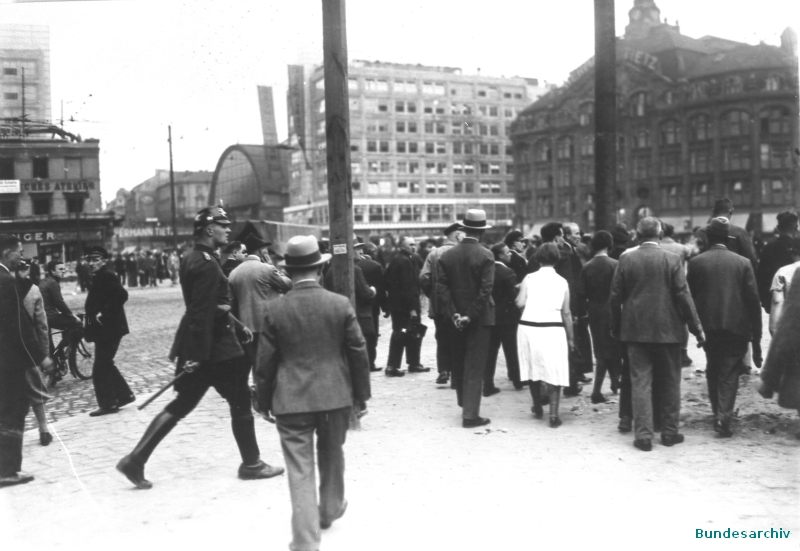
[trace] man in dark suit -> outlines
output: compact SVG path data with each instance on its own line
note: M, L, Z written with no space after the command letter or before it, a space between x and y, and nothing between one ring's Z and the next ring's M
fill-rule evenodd
M661 393L662 444L669 446L683 442L684 438L678 431L680 410L681 344L683 337L683 323L687 324L700 343L704 342L703 332L685 278L681 258L658 247L658 238L661 231L659 219L646 217L639 222L637 231L641 245L636 249L621 255L613 280L610 300L612 333L626 344L630 363L635 437L634 446L643 451L651 451L653 434L652 385L654 376L659 380L658 386Z
M222 265L223 274L227 277L229 277L233 270L244 262L247 256L247 249L241 241L234 241L224 247L222 251L226 258Z
M87 265L93 277L85 303L86 323L86 338L95 343L95 355L92 372L92 377L98 408L88 414L92 416L99 416L118 412L119 408L134 401L135 396L114 362L115 357L123 337L129 333L124 307L129 295L114 273L107 269L106 262L109 253L101 246L91 246L86 249L85 254Z
M731 424L739 380L739 365L748 349L748 344L752 341L754 361L757 366L761 366L761 346L762 327L761 310L752 265L744 258L727 249L729 222L725 217L713 218L706 229L706 233L710 247L708 251L692 259L689 264L687 281L707 338L704 348L707 360L706 373L709 396L714 416L714 430L724 437L732 436Z
M491 334L491 329L495 321L494 303L491 296L495 271L495 262L492 253L482 246L479 241L487 228L485 211L478 209L469 209L460 224L466 235L459 244L442 254L439 260L440 274L436 288L441 301L442 310L456 328L454 349L457 355L453 358L453 377L456 387L458 405L462 407L462 427L469 428L490 424L490 419L480 417L481 388Z
M524 255L527 240L524 237L522 232L518 230L512 230L506 234L503 240L509 251L509 259L505 261L505 265L514 271L517 283L521 283L528 272L528 262Z
M440 298L436 290L440 272L439 259L443 253L454 247L460 242L464 235L459 223L453 223L444 230L446 241L439 247L430 252L421 271L419 280L421 289L429 299L428 315L434 322L437 347L436 355L438 376L435 384L447 385L453 370L452 364L455 352L453 350L456 328L443 310Z
M181 260L180 281L186 311L180 323L170 354L170 359L177 360L176 375L180 375L174 387L178 395L155 417L134 449L117 464L117 469L140 489L149 489L153 484L144 477L144 466L157 446L179 421L192 411L212 386L228 403L231 417L231 429L242 459L238 472L239 479L249 480L270 478L284 472L283 468L270 466L260 459L260 452L256 438L248 382L251 366L240 343L249 344L253 333L231 314L228 280L224 276L216 250L228 242L230 223L222 207L206 207L198 212L194 220L195 248Z
M384 274L387 294L387 309L390 313L392 321L392 333L389 348L389 352L385 375L397 377L402 376L406 373L400 370L404 349L409 372L427 372L431 369L420 365L420 357L421 337L416 336L415 327L419 325L421 307L420 303L419 272L412 257L415 253L415 242L413 237L405 235L399 238L399 250L391 260Z
M756 276L761 304L766 312L770 314L772 298L771 287L775 273L782 267L793 263L792 248L792 239L798 232L798 216L794 213L786 211L777 215L778 227L778 236L763 247Z
M322 265L330 259L330 254L321 255L314 236L296 236L289 240L282 265L291 275L293 288L284 298L269 305L259 346L255 372L260 411L274 413L288 470L290 494L292 503L292 526L293 538L290 548L302 551L320 549L320 528L325 529L345 513L347 502L344 498L344 445L351 409L364 410L370 397L369 361L360 328L348 299L325 290L318 283ZM320 481L318 502L315 467L314 436L315 432Z
M20 241L16 236L0 233L0 487L30 482L35 477L21 471L23 440L25 420L29 407L26 373L29 367L40 365L43 370L49 371L52 365L47 349L38 340L33 320L26 313L23 303L23 297L18 288L14 273L22 257L22 249Z
M520 379L520 371L517 347L517 330L520 317L520 313L515 304L517 292L517 280L515 272L506 263L510 262L512 257L509 248L505 242L495 244L491 249L495 260L495 271L492 292L492 296L495 306L495 323L492 328L483 385L483 396L488 397L501 391L494 385L494 378L499 350L502 345L506 361L508 377L517 391L525 388Z
M377 367L375 363L379 333L379 327L381 307L385 305L386 294L383 271L380 264L373 259L377 251L377 247L372 242L366 242L358 253L356 264L361 270L368 285L375 289L375 296L371 302L373 331L364 334L367 345L368 354L370 359L370 372L380 372L382 368Z

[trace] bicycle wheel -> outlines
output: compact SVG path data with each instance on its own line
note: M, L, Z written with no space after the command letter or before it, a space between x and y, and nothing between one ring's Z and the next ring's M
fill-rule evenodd
M94 359L94 344L85 342L82 338L74 345L70 347L69 356L69 361L70 369L75 376L82 380L88 380L92 378L92 370Z

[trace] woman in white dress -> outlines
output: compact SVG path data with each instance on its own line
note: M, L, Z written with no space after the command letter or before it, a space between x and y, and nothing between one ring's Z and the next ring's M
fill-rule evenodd
M516 300L517 307L523 309L517 335L521 380L530 380L530 390L533 400L532 411L537 419L543 419L541 383L547 384L550 408L549 421L551 427L556 428L562 423L559 417L559 399L562 386L569 386L569 351L575 349L570 306L570 297L567 281L555 272L554 266L561 257L556 243L545 243L534 254L542 269L525 277Z

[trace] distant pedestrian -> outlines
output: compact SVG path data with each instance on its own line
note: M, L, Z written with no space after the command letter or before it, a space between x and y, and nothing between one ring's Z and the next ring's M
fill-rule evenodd
M375 289L376 295L371 302L373 330L369 332L364 332L370 364L370 372L378 372L382 370L376 363L381 308L385 306L386 298L385 282L382 268L373 258L377 251L376 245L368 241L360 250L359 258L355 263L361 270L368 285Z
M462 409L462 428L472 428L489 424L491 419L480 417L481 391L492 327L495 321L494 305L491 296L495 270L494 256L479 243L485 231L491 227L486 222L486 212L481 209L469 209L460 225L465 234L460 243L442 254L439 259L440 273L435 293L441 298L442 310L456 328L452 376L455 383L458 404Z
M128 288L134 288L138 286L138 265L137 260L134 254L128 254L125 261L125 266L127 277L126 276Z
M184 417L196 407L209 388L213 387L228 402L231 418L231 429L242 459L238 472L238 478L248 480L269 478L285 472L282 468L271 466L261 460L256 435L248 383L251 367L241 343L248 344L252 338L252 332L231 314L228 281L222 271L217 249L227 244L231 224L221 207L206 207L198 212L194 220L195 248L182 260L180 279L186 310L179 327L169 357L177 361L176 375L182 375L174 387L178 395L155 417L134 449L117 464L117 469L140 489L149 489L153 484L144 477L144 466L158 445Z
M109 253L102 247L92 246L86 249L85 255L92 274L93 282L85 302L86 324L85 339L95 343L95 355L92 372L92 376L98 408L88 415L97 416L117 413L120 408L135 401L135 396L114 362L121 340L129 331L124 305L128 298L128 294L113 273L108 270L105 263Z
M777 228L778 236L763 247L756 276L762 308L769 314L771 310L772 294L771 289L774 277L777 271L782 267L790 264L794 261L792 253L792 238L798 234L798 216L794 213L786 211L778 214L777 219L778 223Z
M527 274L528 270L527 264L527 260L524 255L527 242L523 234L520 230L512 230L506 234L503 240L509 251L510 255L510 259L506 263L510 269L514 271L517 283L521 283Z
M37 336L34 323L24 312L23 300L13 273L16 269L22 257L22 246L18 237L0 233L0 487L30 482L35 477L22 471L22 449L25 420L29 406L26 375L29 368L38 366L48 371L52 365L47 348Z
M91 282L91 273L86 263L83 259L79 258L76 262L75 270L77 278L77 283L79 287L81 292L86 292L90 286Z
M41 267L38 258L34 256L30 263L30 278L34 285L38 286L41 280Z
M168 268L170 273L170 277L173 287L178 281L179 272L180 264L180 259L177 251L173 250L170 254L168 264Z
M115 271L118 278L121 284L125 286L126 280L126 276L127 272L125 260L121 254L117 253L114 260Z
M707 339L704 348L707 360L706 375L709 397L714 417L714 430L725 438L734 435L731 427L739 381L739 366L752 341L754 361L757 367L761 367L761 349L760 344L762 333L761 309L752 264L742 257L727 249L729 221L722 216L711 220L705 230L710 246L709 251L692 259L689 264L687 281Z
M291 274L293 288L283 299L269 303L259 346L255 372L260 410L274 414L287 466L292 507L292 541L289 548L297 551L318 550L320 545L320 529L326 529L345 514L347 506L344 477L345 464L343 451L351 410L363 411L370 396L369 362L359 324L348 299L325 290L318 283L322 267L331 257L321 254L314 236L295 236L288 241L282 266ZM317 467L320 476L319 489L316 480Z
M660 417L662 424L661 442L667 447L684 442L684 436L679 433L681 366L680 356L684 324L688 324L699 343L704 343L705 339L686 281L683 267L678 257L661 249L658 245L658 238L661 232L660 222L651 216L640 220L637 230L640 244L638 248L621 255L612 283L610 299L612 330L614 336L626 344L629 359L635 436L634 446L641 451L652 451L653 417L652 388L654 377L659 379L660 403Z

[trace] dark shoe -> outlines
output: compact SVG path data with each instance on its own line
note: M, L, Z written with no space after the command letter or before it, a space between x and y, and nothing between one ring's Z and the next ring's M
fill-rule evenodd
M665 446L671 446L685 442L684 441L684 434L663 435L662 433L661 438L661 443Z
M610 382L610 386L611 390L614 395L617 395L619 390L620 384L618 379L612 378Z
M48 446L53 440L53 439L52 435L48 432L41 432L40 435L40 444L43 446Z
M720 437L729 438L733 436L733 432L730 427L730 423L720 422L719 433Z
M576 380L580 383L585 384L591 383L593 379L585 376L586 375L582 375Z
M138 461L130 454L120 460L116 466L116 469L124 475L139 489L152 489L152 483L144 478L144 464Z
M648 452L652 450L652 441L648 439L636 439L633 446L642 451Z
M0 476L0 487L16 485L28 483L34 479L33 475L28 475L30 474L19 472L21 473L14 473L13 475L5 476Z
M534 406L531 409L532 413L533 413L535 418L538 419L543 419L543 408Z
M108 408L99 408L89 413L89 416L95 417L100 416L117 413L119 412L119 407L115 406Z
M632 418L625 416L621 417L618 425L618 431L625 433L632 431Z
M238 472L238 477L243 480L248 480L265 479L274 477L283 474L285 470L283 467L273 467L260 460L258 464L254 466L250 466L240 465Z
M525 388L526 384L522 382L512 382L513 386L515 390L521 390Z
M496 387L491 388L483 391L482 393L483 397L487 397L491 396L500 392L500 389Z
M136 398L132 393L131 395L120 401L119 402L117 408L122 407L128 404L133 403L136 399Z
M722 421L717 419L715 419L713 423L713 430L718 433L722 432Z
M408 372L413 373L419 373L430 372L432 368L421 366L423 365L416 365L412 366L409 366L408 371Z
M556 417L555 418L551 417L549 420L549 425L551 428L555 428L559 427L562 423L562 421L560 418Z
M566 397L574 397L578 396L581 392L583 387L581 385L577 385L574 387L565 387L562 394Z
M378 372L382 371L383 368L380 368L375 366L371 366L370 368L370 372Z
M607 401L603 394L599 393L593 393L591 396L591 403L594 404L604 403Z
M338 514L332 519L327 521L320 520L320 529L329 529L333 523L335 521L342 517L345 513L347 509L348 504L347 500L344 500L342 507Z
M474 428L487 425L491 422L490 419L486 418L479 417L475 419L463 419L462 424L463 428Z
M406 373L395 367L387 367L385 371L385 375L389 377L403 377Z
M445 385L449 382L449 375L445 372L441 373L440 373L436 380L436 384Z

